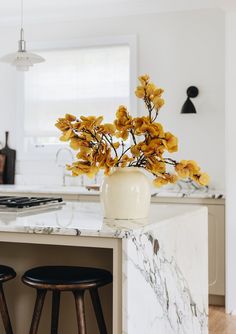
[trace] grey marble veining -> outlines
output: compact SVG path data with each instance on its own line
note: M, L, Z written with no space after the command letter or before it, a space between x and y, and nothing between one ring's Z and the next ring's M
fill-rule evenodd
M139 334L143 333L154 334L158 333L169 334L204 334L208 332L207 320L208 298L207 279L208 275L207 260L206 256L207 252L207 215L204 211L178 217L174 221L170 219L165 222L165 226L155 226L147 232L132 231L128 239L124 240L123 247L125 256L124 275L127 299L124 318L130 320L125 323L124 333ZM193 266L190 273L191 264Z
M21 213L6 213L0 212L0 234L6 232L39 234L43 239L43 235L57 235L102 238L112 238L119 239L122 244L122 268L123 322L122 334L207 334L208 285L207 240L207 208L188 205L176 205L152 204L149 217L143 220L117 220L103 219L100 204L89 202L68 202L63 206L49 212Z

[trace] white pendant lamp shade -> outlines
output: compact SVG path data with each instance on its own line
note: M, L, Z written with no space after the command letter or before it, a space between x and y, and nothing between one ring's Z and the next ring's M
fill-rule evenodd
M37 54L27 52L26 49L26 43L23 38L24 38L24 32L22 27L21 29L20 38L18 52L17 52L3 56L0 60L3 62L9 63L14 66L15 66L17 70L22 71L28 71L30 66L32 66L37 63L40 63L46 60Z
M28 71L31 66L38 63L44 62L45 60L44 58L36 54L32 53L26 51L26 43L24 39L23 20L23 0L21 2L21 23L20 38L19 42L18 51L14 53L8 54L4 56L0 59L1 62L5 62L10 64L13 66L15 66L18 71Z
M1 61L4 62L9 63L14 66L15 66L17 70L22 71L28 71L30 66L32 66L37 63L43 62L44 60L42 57L36 54L31 53L27 52L22 52L18 51L18 52L10 54L7 55L1 58Z

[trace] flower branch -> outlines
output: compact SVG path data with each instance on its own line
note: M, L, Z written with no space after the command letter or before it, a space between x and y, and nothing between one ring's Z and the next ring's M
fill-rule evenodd
M119 106L116 112L116 116L113 123L103 123L103 117L87 116L76 117L68 114L63 118L59 118L56 125L62 132L61 140L70 142L71 148L77 151L77 160L72 163L68 168L76 176L85 174L89 177L96 175L100 170L104 170L105 175L109 175L112 171L114 167L133 167L144 168L155 177L154 184L159 187L169 183L174 183L179 179L190 179L202 186L209 182L209 178L207 174L202 172L200 168L196 162L192 160L182 160L178 162L166 155L167 153L171 154L178 151L178 140L171 132L165 132L163 126L156 121L164 102L162 95L164 91L151 82L148 75L139 76L139 85L135 92L136 96L144 102L148 112L148 116L132 117L125 106ZM125 150L125 142L131 140L132 143ZM171 173L169 168L173 168Z

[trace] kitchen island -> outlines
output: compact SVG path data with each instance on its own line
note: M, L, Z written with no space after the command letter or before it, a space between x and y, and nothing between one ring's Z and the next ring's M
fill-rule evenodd
M145 220L107 220L102 218L99 203L85 202L67 202L66 204L50 211L26 213L0 213L0 263L15 265L20 273L27 269L30 264L38 265L39 261L33 258L38 255L39 249L35 253L27 250L28 245L50 246L41 260L40 264L51 264L50 252L57 250L56 259L57 263L65 264L63 256L65 247L72 247L72 253L75 258L80 254L81 264L94 265L93 257L97 256L97 265L106 268L111 267L114 280L110 298L112 313L112 320L109 332L115 334L198 334L207 333L208 293L208 245L207 208L186 205L170 205L152 204L149 218ZM21 301L15 300L10 295L10 306L21 302L21 306L15 306L16 315L12 318L17 334L25 334L25 328L22 324L22 318L28 305L22 308L27 298L28 290L23 289L20 295ZM112 263L107 265L99 251L104 249L110 251ZM27 251L11 252L12 244L22 248L26 247ZM87 249L86 254L76 253L77 249ZM15 283L20 289L20 283L11 282L13 291ZM68 333L76 333L75 329L67 330ZM90 332L96 334L96 328ZM25 256L32 259L26 261ZM30 303L32 311L33 299ZM46 329L41 332L46 333Z

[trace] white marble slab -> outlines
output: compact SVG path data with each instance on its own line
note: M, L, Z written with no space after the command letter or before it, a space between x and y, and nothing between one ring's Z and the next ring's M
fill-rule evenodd
M123 327L122 334L207 334L208 282L208 243L207 208L188 205L172 205L152 204L149 217L145 220L113 220L103 219L99 203L83 202L67 202L66 205L52 211L30 214L22 213L0 213L0 234L5 232L24 233L34 233L44 235L59 235L101 238L107 237L119 239L122 244L122 265L123 277L122 282L123 308Z
M125 256L124 277L126 289L125 315L124 333L140 334L144 333L153 334L159 333L168 334L208 334L207 324L208 296L207 278L208 280L207 259L207 219L206 212L201 211L167 220L146 233L138 234L134 233L131 238L124 240L123 247Z
M58 208L43 212L35 210L30 213L24 211L16 213L0 212L0 231L15 232L21 232L30 231L44 233L89 236L114 237L119 238L126 237L127 233L134 231L138 231L142 233L151 229L153 225L164 224L166 220L172 219L181 216L187 215L193 212L200 210L198 207L189 205L177 205L151 204L150 213L148 218L144 220L115 220L103 219L101 207L100 203L88 202L79 202L71 201L62 206L58 206Z

